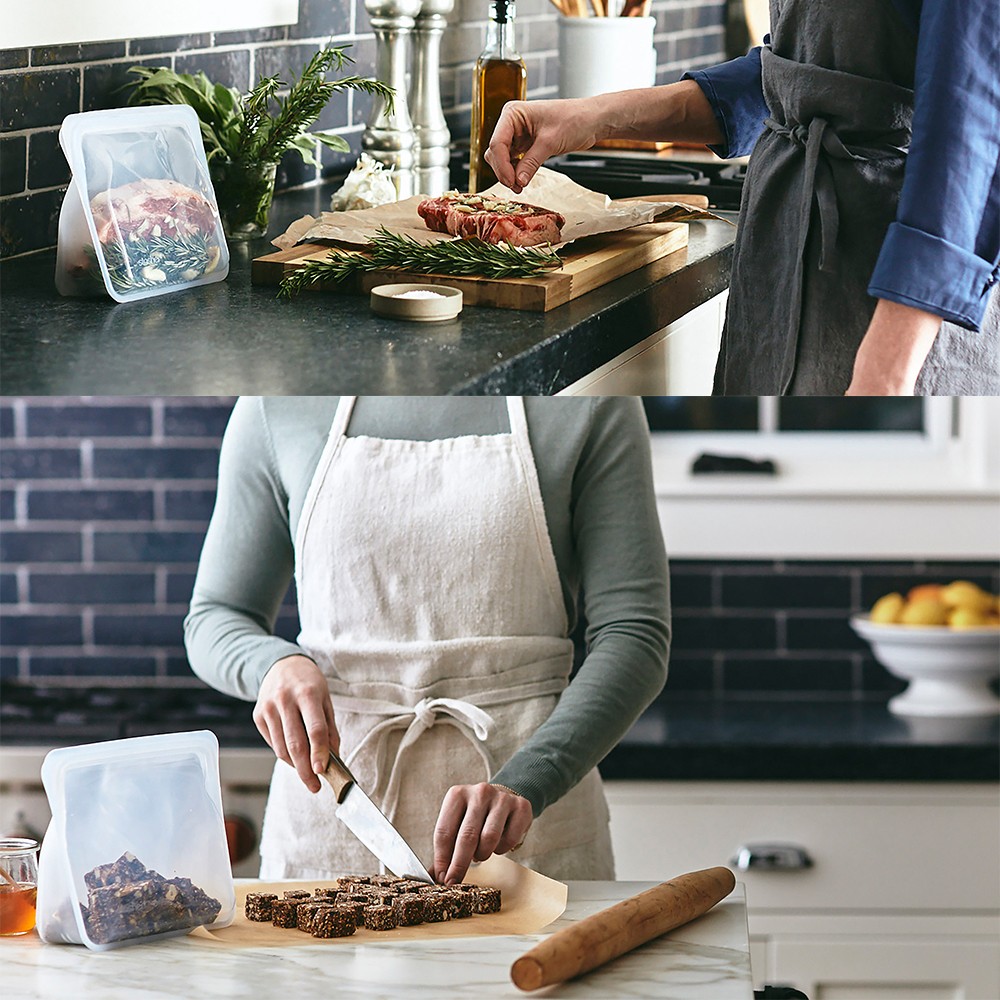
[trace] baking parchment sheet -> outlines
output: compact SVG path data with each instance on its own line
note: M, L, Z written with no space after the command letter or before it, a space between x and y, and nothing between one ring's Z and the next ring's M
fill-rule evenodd
M703 218L719 218L712 213L678 203L623 200L613 201L605 195L591 191L558 172L542 167L520 195L498 183L489 189L484 194L550 209L565 216L566 222L562 230L563 245L586 236L623 230L654 221L686 221ZM319 219L306 215L293 223L286 231L271 242L280 249L288 249L300 242L332 241L337 243L360 245L368 242L381 225L395 234L407 235L420 242L455 239L451 235L429 231L416 210L424 196L417 196L403 201L366 209L343 212L324 212Z
M428 923L386 931L376 931L360 927L352 937L320 939L296 929L275 928L270 922L251 922L243 915L247 892L272 892L281 897L286 890L301 889L312 891L316 888L337 885L334 881L300 881L236 883L237 913L231 926L215 930L199 927L189 935L189 940L200 945L233 948L269 947L286 945L301 946L329 946L347 942L373 944L382 941L420 940L533 933L545 927L565 911L567 896L566 885L530 870L504 857L495 855L470 869L464 881L501 889L502 907L500 912L438 923Z

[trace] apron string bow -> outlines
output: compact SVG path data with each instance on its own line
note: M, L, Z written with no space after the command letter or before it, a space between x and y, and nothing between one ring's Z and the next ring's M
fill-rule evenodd
M830 164L820 153L836 159L865 160L849 151L825 118L815 117L808 123L783 124L770 117L763 124L772 132L783 137L804 150L805 157L799 215L799 244L797 249L789 319L790 325L783 377L782 392L787 391L795 372L801 319L804 260L810 225L813 201L817 202L820 230L819 271L835 272L835 255L839 221L835 182Z
M388 716L372 728L356 746L345 761L349 768L361 749L372 740L377 741L376 764L373 793L380 785L385 763L385 736L392 730L406 727L390 768L382 801L382 811L391 822L398 806L402 779L401 766L406 751L427 730L440 723L454 726L473 744L482 760L487 781L494 771L493 764L485 745L494 721L492 716L471 702L448 698L424 698L412 707L355 699L350 709Z

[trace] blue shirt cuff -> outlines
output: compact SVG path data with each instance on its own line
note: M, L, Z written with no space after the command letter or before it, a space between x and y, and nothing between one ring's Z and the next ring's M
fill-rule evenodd
M978 330L984 315L991 286L997 281L999 268L973 253L941 238L895 221L889 227L868 288L869 295L922 309L972 330Z
M686 72L681 79L693 79L701 88L712 108L725 140L724 145L709 146L718 156L725 158L747 155L751 152L763 128L763 123L769 112L763 96L760 74L760 50L756 47L744 56L708 69Z

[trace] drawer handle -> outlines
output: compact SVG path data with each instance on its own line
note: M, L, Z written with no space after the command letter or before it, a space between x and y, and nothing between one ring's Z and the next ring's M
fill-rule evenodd
M753 869L764 870L780 870L789 871L806 869L813 866L813 860L805 849L795 844L779 843L758 843L741 845L730 864L741 872Z

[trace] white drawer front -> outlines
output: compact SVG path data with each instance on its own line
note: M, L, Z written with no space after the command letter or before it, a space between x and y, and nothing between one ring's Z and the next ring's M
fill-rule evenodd
M813 910L893 910L988 911L1000 908L1000 807L995 789L988 786L761 784L608 782L608 792L618 879L665 879L684 871L730 863L741 845L772 842L796 843L810 855L814 866L799 871L740 871L737 876L746 884L749 910L776 909Z

